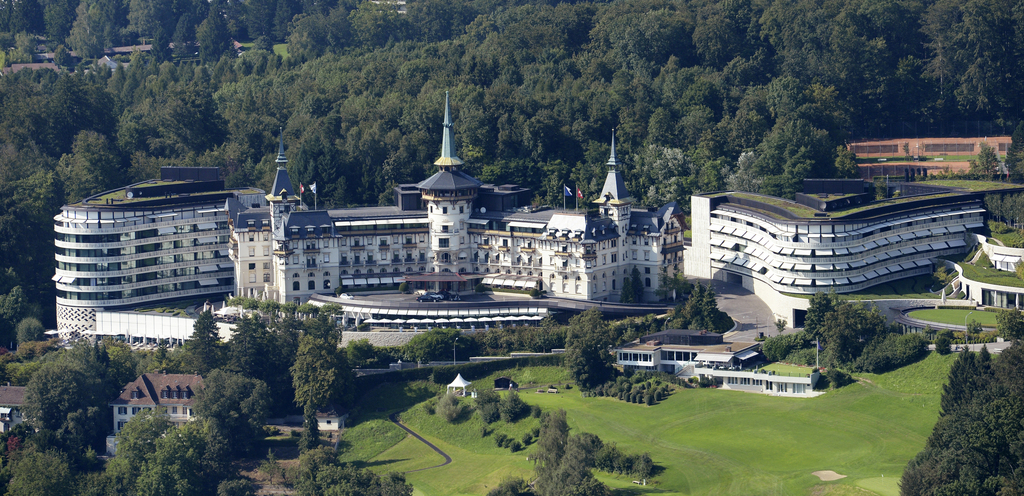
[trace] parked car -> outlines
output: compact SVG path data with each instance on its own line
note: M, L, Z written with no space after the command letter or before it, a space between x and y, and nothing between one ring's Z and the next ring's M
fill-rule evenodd
M419 289L421 290L416 290L414 293L415 295L420 296L424 295L428 293L428 291L423 289Z
M354 299L354 297L346 293L341 293L339 296L340 299L344 299L349 300Z
M443 296L437 293L427 293L416 298L418 302L438 302L443 300L444 298Z

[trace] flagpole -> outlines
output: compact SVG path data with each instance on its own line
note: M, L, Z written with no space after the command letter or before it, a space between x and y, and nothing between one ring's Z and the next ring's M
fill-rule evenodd
M563 211L566 210L565 190L566 188L563 182L563 195L562 193L563 199Z
M576 190L577 188L577 192L574 196L576 204L575 207L575 213L578 213L578 208L579 190L577 185Z

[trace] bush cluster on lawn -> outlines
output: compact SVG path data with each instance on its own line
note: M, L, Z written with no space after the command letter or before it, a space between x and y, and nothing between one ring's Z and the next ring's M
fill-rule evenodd
M891 334L884 336L880 336L870 342L853 365L855 370L872 373L881 373L908 365L922 358L927 352L927 340L920 334L913 333L909 334Z
M604 396L616 398L632 403L642 403L651 406L667 397L670 393L670 385L654 374L647 372L640 372L629 377L620 376L615 379L597 387L594 392L599 397Z
M768 338L764 342L762 346L762 352L769 361L776 362L783 361L791 363L805 364L804 357L800 354L804 350L810 348L811 354L811 364L813 364L813 337L806 332L802 331L797 333L785 334ZM793 355L792 360L789 355Z
M615 443L605 443L595 455L595 468L604 472L622 475L627 475L639 479L650 478L654 467L652 460L648 452L640 454L627 454L618 449Z
M436 412L449 423L451 423L459 417L463 412L464 408L459 399L454 393L447 393L441 398L436 407Z

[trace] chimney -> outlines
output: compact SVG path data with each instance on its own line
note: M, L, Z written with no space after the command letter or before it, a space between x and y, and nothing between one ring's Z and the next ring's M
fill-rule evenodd
M727 346L726 348L725 346L725 351L728 352L732 352L732 348L731 346Z

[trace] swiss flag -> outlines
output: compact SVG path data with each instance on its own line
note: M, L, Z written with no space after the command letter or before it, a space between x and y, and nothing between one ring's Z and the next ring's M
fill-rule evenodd
M577 190L577 198L582 199L583 199L583 195L581 190L578 187Z
M300 194L303 194L304 192L304 187L300 182Z

